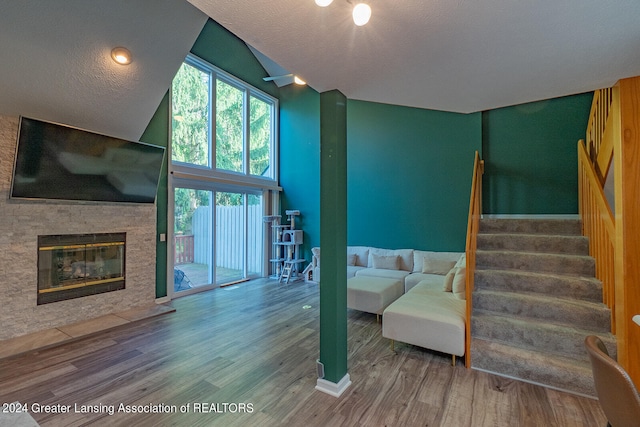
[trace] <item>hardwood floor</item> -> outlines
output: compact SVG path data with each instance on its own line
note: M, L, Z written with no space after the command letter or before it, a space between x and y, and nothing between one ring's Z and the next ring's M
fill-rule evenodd
M315 361L318 356L318 286L299 282L285 285L271 280L258 280L173 300L177 312L134 323L79 341L0 362L0 403L18 401L26 405L34 419L42 426L279 426L581 426L605 426L606 420L597 401L467 369L461 363L452 368L449 356L398 343L393 355L374 315L349 310L349 373L354 384L339 399L314 390L316 380ZM126 413L118 410L136 409L139 404L143 410L176 410L168 413ZM51 410L69 409L70 413L45 413L44 404Z

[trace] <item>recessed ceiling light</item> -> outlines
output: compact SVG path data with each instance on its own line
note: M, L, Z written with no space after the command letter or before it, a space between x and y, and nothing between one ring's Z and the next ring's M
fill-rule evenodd
M331 4L333 0L315 0L315 2L318 6L323 7L325 7Z
M124 65L129 65L132 61L131 52L127 49L123 47L115 47L111 52L111 56L114 61L119 64Z
M299 85L306 85L306 82L299 77L298 76L294 76L294 82Z

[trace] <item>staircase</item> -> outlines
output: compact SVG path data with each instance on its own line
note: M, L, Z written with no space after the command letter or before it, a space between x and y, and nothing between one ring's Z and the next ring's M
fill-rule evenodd
M588 253L588 240L581 236L581 224L579 220L482 219L477 240L475 283L473 301L471 355L473 368L583 395L595 396L590 365L584 345L585 336L594 334L602 338L611 354L616 355L615 337L610 333L610 311L602 302L602 284L594 278L595 263Z

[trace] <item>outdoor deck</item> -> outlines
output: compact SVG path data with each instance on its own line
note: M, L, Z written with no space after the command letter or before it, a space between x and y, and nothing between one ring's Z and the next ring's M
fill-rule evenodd
M192 288L211 284L208 279L208 269L206 264L189 263L177 265L173 268L183 271L185 275L185 277L181 283L175 283L178 281L174 279L174 291L176 292ZM240 270L232 269L221 267L216 267L216 283L221 285L243 279L243 272Z

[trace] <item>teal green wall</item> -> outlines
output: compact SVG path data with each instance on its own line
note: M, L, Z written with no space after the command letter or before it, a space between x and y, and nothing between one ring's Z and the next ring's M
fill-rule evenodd
M291 85L280 89L280 183L283 188L281 199L282 214L287 209L297 209L301 211L301 215L296 219L296 227L304 230L303 257L311 261L311 248L320 245L320 95L315 91L305 86Z
M373 246L387 248L409 248L442 251L464 251L474 153L481 150L481 115L477 113L468 115L350 100L348 104L348 244Z
M156 199L157 218L156 249L156 298L167 297L167 241L161 242L159 237L163 232L166 237L167 229L167 208L168 204L167 195L167 171L168 157L166 153L163 164L160 176ZM169 139L169 93L167 92L161 103L142 136L140 141L160 146L167 147Z
M209 19L200 34L191 50L192 53L234 76L279 99L279 89L273 82L266 82L262 80L267 74L264 69L244 42L213 20Z
M483 155L485 162L485 170L483 188L483 213L498 214L578 214L577 171L577 140L584 139L592 98L592 92L578 95L546 100L483 112Z
M460 251L464 249L469 198L474 153L481 150L481 114L466 115L359 101L348 100L347 116L348 150L348 207L347 244L352 245L367 245L390 248L407 248ZM303 214L305 236L308 248L319 245L319 160L320 156L319 133L319 94L311 90L294 89L281 89L281 184L284 190L283 209L300 209Z

